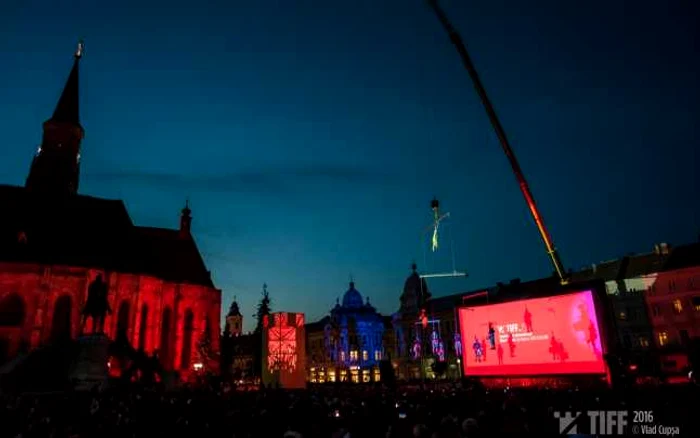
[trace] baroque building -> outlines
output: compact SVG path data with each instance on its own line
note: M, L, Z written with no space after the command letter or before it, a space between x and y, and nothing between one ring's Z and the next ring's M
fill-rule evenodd
M43 139L33 159L24 187L0 185L0 354L0 362L56 340L77 337L81 331L81 312L86 301L89 284L100 274L108 286L108 299L111 309L105 320L105 334L113 339L120 337L147 354L157 354L164 368L187 374L194 369L200 369L205 361L197 347L205 340L209 354L218 352L221 293L214 285L191 232L192 214L188 204L182 209L179 228L170 229L137 226L132 222L123 201L98 198L79 194L80 150L84 132L79 115L79 67L82 51L82 44L76 53L70 74L52 116L43 125Z
M390 356L391 350L385 347L393 343L390 330L386 330L390 325L390 318L381 315L370 303L369 298L364 301L360 293L355 287L355 283L351 281L348 290L343 294L342 302L338 300L327 316L316 322L306 325L307 366L311 383L338 382L350 382L355 383L380 381L381 377L379 366L381 361Z
M442 363L446 367L445 372L448 376L456 377L460 375L459 368L461 345L459 330L455 320L460 295L437 298L433 298L425 279L420 277L416 263L411 266L412 271L406 280L400 298L400 307L392 316L392 326L395 333L395 349L397 354L392 363L398 378L406 380L433 377L435 373L435 364Z

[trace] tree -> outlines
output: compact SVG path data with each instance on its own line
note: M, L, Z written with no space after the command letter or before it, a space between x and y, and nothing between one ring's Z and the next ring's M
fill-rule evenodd
M253 334L254 347L253 352L253 374L257 376L261 375L263 363L262 339L263 329L263 321L265 317L270 315L271 311L271 301L267 289L267 285L264 283L262 297L258 305L255 317L257 322L255 330Z
M271 313L271 301L267 290L267 286L268 285L264 284L262 298L258 304L256 313L255 317L257 322L255 330L256 334L262 333L263 323L263 319Z

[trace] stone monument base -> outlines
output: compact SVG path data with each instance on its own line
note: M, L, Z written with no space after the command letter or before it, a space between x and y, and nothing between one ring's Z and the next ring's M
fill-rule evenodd
M73 383L76 390L90 390L96 387L103 387L107 384L108 376L108 370L109 348L110 340L103 334L94 334L90 335L83 335L77 339L78 345L78 354L71 368L70 379Z

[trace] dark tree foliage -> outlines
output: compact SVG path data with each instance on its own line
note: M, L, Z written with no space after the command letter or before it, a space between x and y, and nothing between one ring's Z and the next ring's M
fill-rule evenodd
M263 319L271 313L271 301L267 289L267 285L263 285L263 289L262 298L258 304L255 317L257 322L255 330L253 334L254 339L253 360L253 374L257 376L262 375L263 357L262 358L263 348L262 344L263 324Z
M264 284L262 297L259 303L258 303L255 317L257 322L256 324L255 333L262 333L263 323L263 318L271 313L271 300L268 293L266 284L265 286Z

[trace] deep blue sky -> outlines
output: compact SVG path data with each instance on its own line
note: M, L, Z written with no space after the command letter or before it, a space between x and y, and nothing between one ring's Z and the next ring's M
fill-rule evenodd
M41 134L41 123L50 116L67 75L76 40L84 36L87 46L81 69L83 140L81 193L125 200L136 224L175 228L186 196L191 199L197 241L224 296L224 312L237 294L249 327L263 282L268 282L275 310L305 311L310 319L321 317L345 291L352 272L359 288L383 312L393 312L413 258L425 271L451 269L450 257L425 259L419 236L430 222L429 200L436 194L453 216L442 243L454 241L457 263L471 273L470 279L429 283L438 295L474 289L518 277L530 279L550 274L551 267L506 160L458 56L432 12L422 0L286 1L68 1L4 0L0 6L0 80L1 182L22 185ZM656 242L685 243L696 239L700 230L698 167L698 121L700 116L698 6L691 0L647 1L441 1L466 42L516 151L566 266L574 268L633 252L649 251Z

